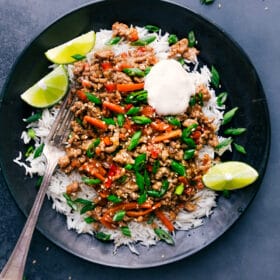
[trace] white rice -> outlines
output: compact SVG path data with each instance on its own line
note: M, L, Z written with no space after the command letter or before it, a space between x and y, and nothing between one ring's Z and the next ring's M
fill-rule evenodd
M79 197L91 200L96 196L94 189L83 184L79 173L73 173L68 175L58 170L54 173L47 192L47 197L53 201L53 209L66 216L68 230L73 229L80 233L94 234L92 226L84 221L86 214L80 215L78 211L74 211L67 203L63 195L66 191L66 186L75 180L80 182L81 189L77 195ZM208 189L203 189L197 193L194 198L198 207L194 212L189 212L182 210L178 215L174 224L176 229L185 231L203 225L203 217L208 217L216 206L216 193ZM126 237L118 230L110 230L106 228L101 229L104 233L108 233L114 241L115 247L114 253L118 247L126 244L133 253L138 254L135 244L139 244L148 247L157 243L159 239L152 228L148 224L134 222L130 222L129 226L132 237ZM191 73L196 85L204 84L209 89L211 96L210 100L203 106L203 113L210 118L214 118L214 123L218 130L220 126L223 115L222 108L218 108L216 104L216 98L214 90L210 88L211 73L206 65L198 69L197 63ZM48 134L58 110L57 108L43 110L42 118L38 121L28 125L27 130L22 132L21 139L27 145L31 140L26 131L31 128L35 131L35 148L40 145ZM20 151L19 156L13 161L24 168L28 176L38 175L43 176L46 165L46 161L43 155L35 159L31 155L24 159ZM155 50L156 54L159 59L166 59L169 47L167 39L169 34L166 33L161 36L161 32L152 34L158 37L151 45ZM86 58L90 61L92 53L99 49L102 49L106 43L111 39L112 31L106 30L102 30L96 33L96 41L94 49ZM214 149L208 145L200 151L199 158L202 158L205 153L209 154L212 159L214 158ZM125 44L121 43L113 48L114 53L120 53L126 51L130 48ZM148 36L146 29L137 27L140 37ZM72 70L73 66L69 64L68 69L70 81L73 80ZM218 151L221 153L230 148L230 146ZM165 227L160 222L156 222L163 228ZM190 67L186 66L186 70L189 71ZM218 138L221 141L225 138Z

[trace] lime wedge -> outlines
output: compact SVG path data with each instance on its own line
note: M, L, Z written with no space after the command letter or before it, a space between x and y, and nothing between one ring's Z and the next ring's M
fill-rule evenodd
M67 91L68 87L68 77L66 71L62 65L60 65L45 76L22 94L21 95L22 100L23 100L30 105L34 107L39 108L49 107L53 105L63 98Z
M76 55L82 56L86 55L94 46L95 42L95 31L91 31L87 33L73 39L65 43L53 48L48 50L45 54L48 59L54 63L59 64L66 64L74 62L75 60L76 59L71 56L78 56Z
M211 189L218 191L226 190L230 190L242 188L251 184L258 178L258 172L254 168L247 164L242 162L236 161L227 161L229 162L220 163L211 167L203 177L203 182L205 186Z

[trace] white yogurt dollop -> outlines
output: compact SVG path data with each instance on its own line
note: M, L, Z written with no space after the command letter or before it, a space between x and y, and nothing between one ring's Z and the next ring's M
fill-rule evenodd
M171 59L165 59L167 60L162 60L153 66L149 74L145 78L145 85L144 89L148 91L148 104L154 108L159 115L173 115L180 114L185 112L189 104L190 97L195 94L195 85L193 80L190 74L186 72L180 63L175 60Z

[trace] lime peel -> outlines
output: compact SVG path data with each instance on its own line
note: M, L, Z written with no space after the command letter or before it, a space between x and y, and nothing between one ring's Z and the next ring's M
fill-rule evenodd
M255 182L258 177L258 172L250 165L243 162L235 161L229 161L227 162L220 163L213 166L203 175L202 179L205 186L216 191L231 190L243 188Z

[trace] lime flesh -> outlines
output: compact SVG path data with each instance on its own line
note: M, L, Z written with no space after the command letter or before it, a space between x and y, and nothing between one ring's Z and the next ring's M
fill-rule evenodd
M95 41L95 31L91 31L87 33L73 39L65 43L53 48L48 50L45 54L48 59L54 63L59 64L66 64L74 62L75 60L76 59L71 56L80 55L86 55L94 47Z
M21 93L21 98L28 104L32 106L32 107L41 108L49 107L55 104L64 97L67 91L68 87L68 77L66 71L63 66L59 66L45 76L22 94Z
M221 163L215 165L211 167L203 177L203 182L205 186L216 191L229 190L239 189L247 186L253 183L258 177L258 172L254 168L247 164L242 162L236 161L231 161L227 162Z

